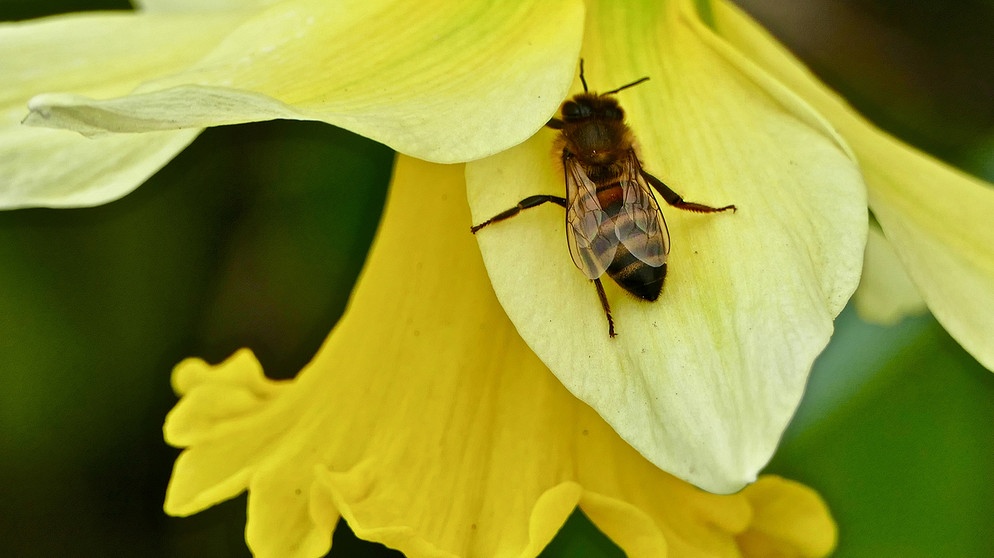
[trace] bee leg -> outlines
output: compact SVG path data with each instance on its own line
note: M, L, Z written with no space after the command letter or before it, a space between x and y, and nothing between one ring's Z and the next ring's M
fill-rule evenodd
M609 333L609 337L612 338L616 337L613 319L607 297L602 284L599 278L593 279L593 280L593 281L597 290L598 296L605 313L608 323Z
M547 202L552 202L566 209L567 205L565 198L551 195L535 195L524 199L515 206L496 215L480 224L471 227L471 232L475 234L480 229L493 223L507 219L516 215L525 209L538 206Z
M707 213L720 212L730 210L736 212L736 205L729 205L717 208L701 204L686 201L659 179L640 168L639 171L643 178L657 190L668 204L681 209L702 213Z
M553 129L560 130L563 128L564 124L562 120L555 118L551 118L545 126Z

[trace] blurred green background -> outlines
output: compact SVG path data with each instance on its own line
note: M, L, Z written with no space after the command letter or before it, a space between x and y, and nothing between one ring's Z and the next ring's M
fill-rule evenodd
M160 509L175 450L162 443L160 424L175 400L168 382L172 365L192 354L216 362L243 345L252 347L271 376L289 377L308 361L341 312L375 230L392 162L391 151L341 130L315 123L274 122L212 129L132 195L103 207L73 210L29 209L0 214L0 556L244 556L244 496L187 519L167 518ZM890 329L864 324L849 309L838 319L836 336L815 367L804 403L768 470L805 482L823 493L840 525L839 556L994 556L994 375L973 362L930 316L909 319ZM994 180L994 1L976 0L947 3L876 0L739 1L867 114L898 135L979 176ZM618 550L577 513L547 550L546 556L619 556ZM0 20L13 20L72 10L127 7L126 3L107 0L0 0ZM396 555L355 539L343 524L336 532L332 556Z

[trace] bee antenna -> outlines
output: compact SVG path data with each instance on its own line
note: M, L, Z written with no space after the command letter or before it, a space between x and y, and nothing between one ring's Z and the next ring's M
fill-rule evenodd
M608 95L617 93L625 89L635 86L644 82L651 79L647 76L615 89L602 94L600 95Z
M584 75L584 60L581 58L579 62L579 76L585 93L588 92L588 87Z

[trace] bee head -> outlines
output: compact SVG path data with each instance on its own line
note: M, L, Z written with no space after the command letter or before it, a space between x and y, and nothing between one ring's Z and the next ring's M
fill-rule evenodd
M566 122L580 122L592 119L603 119L621 122L624 118L624 112L615 99L592 93L585 93L577 95L563 103L561 110L562 119Z
M576 123L593 119L620 122L624 121L624 113L617 101L610 96L629 88L647 81L649 77L644 77L602 94L593 93L589 92L584 75L583 59L580 59L580 79L583 86L584 92L563 103L560 110L563 122Z

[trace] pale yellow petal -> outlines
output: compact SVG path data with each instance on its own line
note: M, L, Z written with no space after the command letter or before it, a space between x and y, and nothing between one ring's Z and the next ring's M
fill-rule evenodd
M131 12L98 12L57 16L21 22L0 24L0 70L5 78L5 86L0 92L0 105L4 111L17 111L21 118L27 116L26 100L32 95L54 89L101 97L124 95L146 80L185 69L200 58L243 20L244 16L229 14L146 14Z
M643 165L688 200L715 206L736 204L738 212L701 215L662 205L673 241L666 282L658 302L635 300L607 277L603 278L619 336L608 338L606 320L593 285L574 267L567 249L563 209L550 203L476 233L496 293L521 336L573 394L593 406L619 434L657 466L710 491L732 492L752 481L769 459L798 404L813 360L830 340L833 320L858 284L867 224L865 188L845 146L819 116L799 99L725 46L676 1L635 11L630 4L605 3L601 9L590 8L584 51L587 82L593 90L609 90L647 75L650 81L617 94L640 144ZM563 173L552 151L555 132L544 130L524 145L467 166L468 195L476 224L533 194L564 195Z
M168 418L165 432L169 442L186 447L174 471L165 507L170 513L185 514L233 494L238 486L249 491L247 539L256 556L317 556L325 553L339 512L361 538L381 542L412 557L533 557L551 540L577 503L632 556L701 556L738 557L737 535L747 530L752 512L743 495L717 496L699 490L654 467L628 445L586 405L571 396L519 339L492 293L468 226L462 167L445 167L400 157L383 223L345 315L314 359L293 382L264 380L257 362L245 351L213 368L193 359L178 366L173 379L182 399Z
M69 131L27 128L9 120L6 126L0 125L0 209L41 206L54 207L74 207L98 205L115 200L131 192L167 163L199 135L200 130L195 129L124 136L107 136L96 139L87 139Z
M476 2L381 0L352 0L336 2L321 0L285 0L270 7L242 26L194 67L145 83L133 96L103 100L59 93L35 97L29 124L71 129L88 135L110 130L128 132L210 126L279 118L319 120L343 127L420 158L443 162L463 161L483 157L520 143L545 123L566 91L582 35L583 5L577 0L514 2Z
M994 285L994 228L991 218L994 213L994 187L955 170L872 129L862 129L846 133L851 136L861 136L851 142L860 154L869 187L870 208L932 313L948 332L979 362L994 371Z
M99 138L94 141L66 131L31 128L20 124L28 114L28 99L36 93L55 88L96 96L122 95L153 76L184 69L210 48L241 19L231 15L150 16L122 12L53 17L34 21L0 24L0 73L5 81L0 94L0 208L43 205L52 206L86 206L108 202L129 193L197 137L198 129Z
M878 227L870 226L862 276L859 286L853 298L856 310L861 318L872 323L884 325L893 325L905 317L924 313L927 309L919 291L910 278L893 248Z
M885 235L933 314L952 336L985 367L994 370L994 267L994 229L991 218L994 213L994 186L969 176L887 135L860 116L839 97L820 82L762 29L728 2L714 2L715 25L718 33L814 105L841 133L857 155L867 183L870 207Z
M161 12L186 13L220 11L234 11L254 8L275 3L281 0L131 0L132 4L137 8L147 12Z

